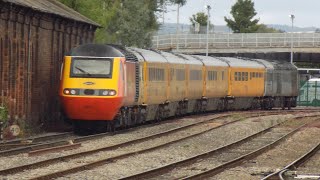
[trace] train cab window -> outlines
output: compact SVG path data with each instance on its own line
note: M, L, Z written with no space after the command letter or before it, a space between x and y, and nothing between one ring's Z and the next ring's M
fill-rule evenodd
M112 78L112 59L106 58L73 58L71 64L71 68L70 77L89 78Z

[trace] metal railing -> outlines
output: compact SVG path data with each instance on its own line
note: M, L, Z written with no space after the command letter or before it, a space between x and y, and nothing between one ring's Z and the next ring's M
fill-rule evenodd
M315 81L311 82L307 81L301 81L300 84L299 95L297 100L297 104L300 106L320 106L320 81Z
M320 33L240 33L236 34L210 34L208 39L209 41L209 48L291 48L291 41L293 41L293 45L296 49L298 47L309 48L320 47ZM177 48L177 44L181 49L201 49L206 48L207 37L206 34L170 34L168 35L159 35L153 37L153 48L158 49L172 49Z

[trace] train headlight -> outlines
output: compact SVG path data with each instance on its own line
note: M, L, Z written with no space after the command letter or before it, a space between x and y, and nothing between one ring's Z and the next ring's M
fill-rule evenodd
M99 95L102 96L115 96L117 93L115 90L103 89L99 91Z
M76 90L71 90L70 93L71 95L75 95L76 94Z
M64 89L64 92L63 90L64 94L69 95L70 95L70 90L68 89Z
M109 92L108 90L103 90L102 93L103 96L108 96Z
M79 89L64 89L63 92L65 95L79 95Z
M115 96L116 95L116 91L114 90L110 90L109 92L109 96Z

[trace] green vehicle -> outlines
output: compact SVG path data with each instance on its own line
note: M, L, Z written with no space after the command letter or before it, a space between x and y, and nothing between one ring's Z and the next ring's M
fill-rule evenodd
M320 78L314 78L300 84L302 85L300 91L297 103L301 106L320 106Z

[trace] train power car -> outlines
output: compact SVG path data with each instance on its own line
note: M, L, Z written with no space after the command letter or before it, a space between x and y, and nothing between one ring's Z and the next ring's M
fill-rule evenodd
M180 54L135 48L130 48L111 45L87 44L74 48L63 62L61 78L60 94L63 110L67 117L74 121L75 130L89 129L108 127L112 129L116 127L124 127L155 120L159 120L170 117L215 110L268 109L275 107L290 108L295 106L298 93L298 75L297 68L289 63L283 62L261 60L257 59L210 57Z

